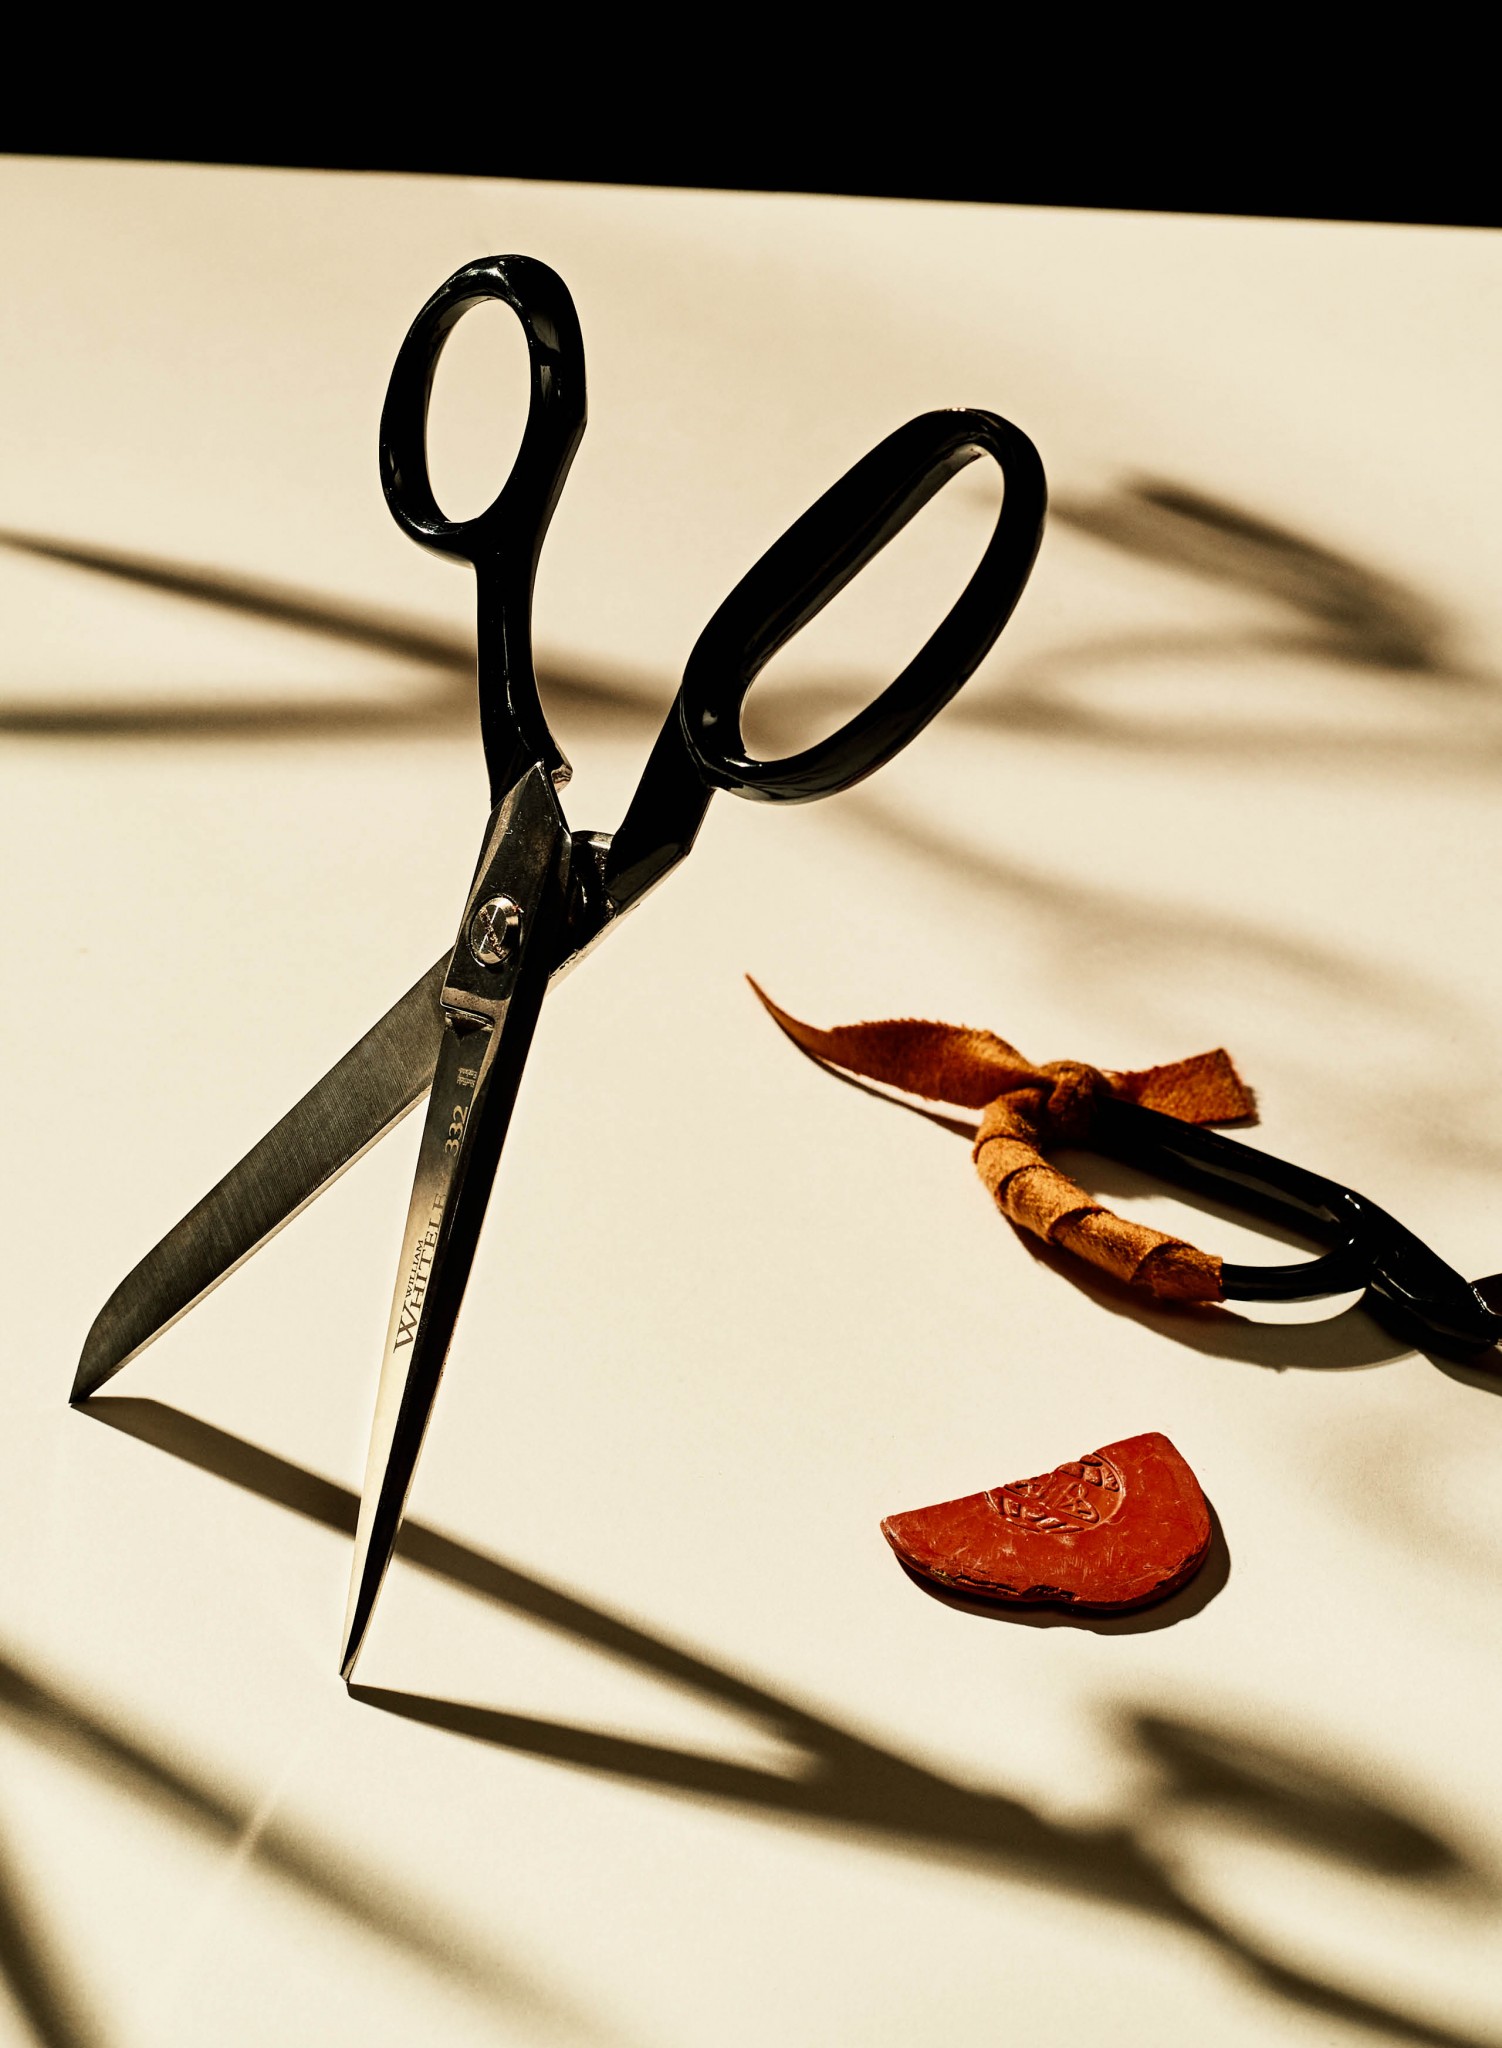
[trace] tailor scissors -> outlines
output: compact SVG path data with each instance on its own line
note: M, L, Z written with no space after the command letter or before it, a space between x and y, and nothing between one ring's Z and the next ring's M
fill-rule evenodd
M477 577L479 702L492 809L454 946L133 1271L101 1310L85 1343L70 1399L81 1402L256 1249L431 1090L389 1324L358 1524L340 1667L349 1678L392 1554L544 994L690 851L715 789L766 802L810 801L844 790L894 757L960 689L1000 634L1027 580L1040 541L1047 494L1040 459L1026 434L993 413L967 409L927 412L892 433L829 489L757 562L704 628L618 832L571 834L555 794L570 772L541 711L531 656L531 600L540 547L585 425L584 351L574 304L560 277L536 259L506 255L466 265L421 310L397 354L380 423L380 466L394 520L415 542L472 564ZM965 465L984 454L1001 468L1005 499L981 560L950 612L896 679L837 732L799 753L769 762L747 756L740 709L759 671ZM467 522L445 518L429 484L426 443L427 403L442 346L465 311L490 298L511 307L527 336L532 387L527 422L511 475L490 507Z

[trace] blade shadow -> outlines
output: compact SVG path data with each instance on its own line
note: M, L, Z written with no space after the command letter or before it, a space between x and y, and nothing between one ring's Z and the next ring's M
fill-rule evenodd
M252 1840L254 1865L367 1934L394 1945L431 1971L461 1982L478 1997L556 2024L574 2019L557 2000L513 1966L436 1924L431 1908L357 1872L337 1851L284 1820L258 1825L258 1802L224 1788L145 1735L139 1734L0 1653L0 1721L29 1740L200 1835L229 1846ZM21 1905L21 1884L0 1850L0 1972L45 2048L86 2048L98 2039L53 1957L52 1946L34 1928Z
M1289 2004L1422 2048L1487 2048L1483 2037L1433 2022L1290 1965L1192 1898L1152 1850L1149 1829L1166 1813L1202 1802L1279 1831L1297 1849L1339 1856L1358 1869L1493 1900L1490 1879L1453 1844L1360 1785L1298 1753L1160 1713L1123 1715L1117 1732L1157 1773L1154 1790L1102 1824L1062 1825L1009 1794L954 1780L638 1624L423 1525L408 1522L396 1549L417 1568L699 1696L740 1710L804 1752L803 1768L784 1772L574 1724L390 1689L350 1685L351 1698L380 1711L500 1750L785 1822L818 1825L853 1839L955 1860L1012 1882L1047 1884L1071 1897L1125 1909L1206 1941L1222 1959ZM354 1531L359 1501L351 1490L153 1400L96 1396L80 1412L345 1537Z
M55 1946L27 1908L20 1873L0 1841L0 1978L40 2048L104 2048L104 2040L55 1951Z

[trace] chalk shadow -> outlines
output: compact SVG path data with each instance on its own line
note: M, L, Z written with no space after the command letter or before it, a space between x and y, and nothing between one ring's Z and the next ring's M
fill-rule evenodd
M1231 1576L1231 1556L1219 1515L1207 1497L1212 1536L1203 1562L1189 1581L1165 1597L1125 1614L1093 1613L1062 1602L1013 1603L989 1601L944 1588L913 1569L902 1558L893 1559L911 1584L938 1604L964 1614L1004 1625L1039 1629L1070 1628L1104 1636L1151 1634L1176 1625L1204 1611L1223 1591Z

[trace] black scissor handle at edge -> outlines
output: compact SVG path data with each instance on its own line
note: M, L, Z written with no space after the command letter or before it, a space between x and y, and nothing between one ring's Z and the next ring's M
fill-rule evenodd
M766 801L809 801L843 790L888 762L951 700L998 638L1027 580L1041 540L1047 493L1041 460L1028 436L994 413L955 408L921 415L891 434L824 494L764 555L726 598L700 636L686 669L678 706L688 746L706 780L738 795ZM752 683L771 658L867 565L961 467L986 454L1002 469L1006 493L995 529L964 591L925 645L879 696L830 736L802 752L771 763L745 753L739 715Z
M693 842L713 789L771 803L809 801L846 789L893 758L957 693L996 641L1026 584L1041 540L1047 487L1038 452L1026 434L996 414L971 408L924 413L888 436L839 480L767 551L722 603L694 646L679 693L606 864L607 887L616 902L628 901L669 869ZM745 753L740 710L756 677L777 651L828 604L961 468L984 454L992 458L1004 474L1004 499L995 529L965 589L925 645L889 685L835 733L802 752L769 763Z
M393 365L380 423L380 472L387 503L396 522L410 538L435 551L470 562L476 570L479 595L479 672L482 731L495 801L524 766L538 760L559 780L568 772L538 702L531 647L531 596L540 549L586 423L584 350L577 314L568 289L552 268L530 257L509 255L482 259L458 269L433 295L412 323ZM438 359L453 329L468 310L485 300L497 300L515 312L527 340L531 389L527 423L510 473L491 504L471 519L449 519L437 504L428 469L427 415Z
M1502 1293L1494 1281L1468 1282L1390 1214L1358 1192L1220 1133L1122 1100L1104 1097L1096 1102L1087 1143L1099 1152L1281 1223L1329 1249L1315 1258L1286 1264L1222 1264L1222 1287L1229 1300L1301 1301L1361 1289L1372 1312L1407 1341L1461 1361L1502 1340L1502 1317L1491 1298Z

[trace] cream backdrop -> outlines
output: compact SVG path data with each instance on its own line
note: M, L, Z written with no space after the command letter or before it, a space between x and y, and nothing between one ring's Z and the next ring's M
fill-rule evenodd
M987 1204L957 1139L828 1081L772 1031L742 973L815 1022L914 1013L992 1026L1033 1054L1132 1067L1226 1043L1261 1097L1263 1142L1382 1200L1471 1275L1502 1267L1499 946L1502 606L1496 571L1502 244L1484 233L9 159L1 178L0 766L8 1289L0 1361L0 1951L5 2039L84 2044L872 2044L1097 2037L1125 2043L1502 2042L1501 1409L1484 1377L1437 1369L1342 1303L1276 1316L1144 1312L1031 1258ZM690 862L547 1007L393 1573L350 1700L334 1673L352 1514L417 1131L411 1121L117 1380L91 1417L65 1405L87 1325L124 1271L448 942L484 820L464 576L402 540L383 509L373 456L385 374L410 317L460 261L510 249L546 258L574 290L589 352L591 423L543 560L537 631L580 826L614 825L699 627L745 567L821 488L910 413L957 402L1002 410L1039 443L1056 510L1017 619L962 699L895 766L847 797L786 813L720 799ZM877 1534L881 1514L978 1489L1153 1427L1173 1437L1217 1506L1227 1546L1196 1595L1127 1627L1029 1626L956 1614L908 1585ZM765 733L832 721L918 640L978 548L986 490L968 471L768 681ZM504 321L477 314L438 393L439 477L461 508L499 474L509 417L482 402L518 352ZM1097 1163L1098 1185L1213 1248L1254 1256L1251 1234ZM156 582L107 573L110 551L144 559Z

